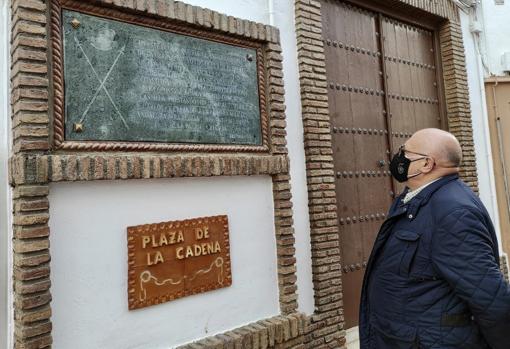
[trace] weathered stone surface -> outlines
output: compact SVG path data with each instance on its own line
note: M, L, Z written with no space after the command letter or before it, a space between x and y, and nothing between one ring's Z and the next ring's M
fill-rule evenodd
M22 281L17 281L14 285L15 291L20 295L31 294L48 290L50 288L51 282L50 280L46 278L47 279L37 280L32 282Z
M48 250L44 250L37 253L26 254L16 253L14 256L14 265L18 267L32 267L41 265L46 263L50 261L50 256Z
M47 196L49 193L49 186L45 185L39 185L35 186L18 186L14 188L13 193L14 198L16 199L20 197L26 197Z
M157 156L125 155L121 156L113 155L104 156L96 155L77 156L73 155L54 155L37 157L37 161L32 157L15 156L11 160L11 176L14 184L26 184L15 187L15 198L42 196L47 195L48 191L47 185L43 184L39 186L32 184L37 183L68 181L74 181L112 179L152 178L169 177L237 175L286 174L289 170L289 161L286 148L282 145L280 155L253 155L249 157L242 155L224 155L212 154L193 157L185 155ZM42 209L45 205L44 199L30 200L18 205L20 212L27 212L31 210ZM19 216L19 224L37 224L36 218Z
M31 239L36 238L45 237L49 236L50 232L50 228L45 225L41 225L43 226L18 226L14 227L14 237L17 239Z
M43 335L36 337L27 339L23 338L16 338L15 347L15 349L36 349L49 348L53 342L50 334L45 334L47 335Z
M48 222L49 218L49 214L47 213L25 214L21 213L15 215L14 220L14 224L17 225L27 225L44 224Z
M15 326L15 337L20 338L29 338L44 334L51 332L52 328L52 324L48 320L43 322L38 323L22 326Z
M43 320L48 320L51 316L51 309L49 305L47 305L36 309L28 310L18 310L15 315L16 320L23 324L27 324Z
M225 44L157 30L64 10L64 35L67 39L64 48L65 62L64 71L66 82L66 140L150 141L172 143L233 144L242 145L262 145L262 139L259 103L257 63L257 54L255 49ZM90 47L99 45L97 33L109 39L101 42L101 50L90 50ZM84 24L74 30L70 23L74 17ZM101 88L101 82L94 72L104 77L109 73L107 82ZM83 124L83 132L74 132L74 123ZM81 106L89 103L90 107L84 111ZM152 4L147 11L152 12Z
M21 280L26 281L36 279L38 279L49 276L50 272L50 268L49 265L44 265L37 267L33 268L29 268L15 267L14 270L14 276L16 280Z
M51 294L47 291L42 293L33 295L15 295L15 307L22 309L31 309L48 304L51 300Z

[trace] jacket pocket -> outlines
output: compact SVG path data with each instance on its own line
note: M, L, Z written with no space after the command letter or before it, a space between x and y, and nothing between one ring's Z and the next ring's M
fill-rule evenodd
M416 348L417 344L417 329L414 327L400 322L394 321L372 314L370 323L376 333L373 333L378 344L377 349L387 348L397 349L407 349Z
M482 335L479 329L477 324L473 323L467 326L451 327L446 326L442 326L440 330L441 332L441 339L440 343L445 347L451 348L474 349L480 349L489 348Z
M400 230L395 233L395 237L405 244L405 249L402 256L399 266L399 274L403 276L407 276L410 271L411 265L416 254L419 242L420 235L416 232Z

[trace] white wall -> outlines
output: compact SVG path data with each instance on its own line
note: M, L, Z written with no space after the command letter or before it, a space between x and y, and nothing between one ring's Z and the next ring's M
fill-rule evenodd
M496 5L494 0L482 0L480 10L480 20L484 27L484 44L482 47L487 58L487 64L490 71L485 74L504 75L502 68L501 59L503 52L510 52L510 40L508 34L510 31L510 1L506 0L503 5Z
M495 185L491 146L484 86L484 72L479 47L475 38L470 31L470 16L461 11L461 22L464 44L470 101L473 129L473 135L475 148L479 190L480 197L487 209L493 221L498 236L499 248L502 252L501 235Z
M10 25L9 0L0 0L0 347L12 348L11 324L12 314L12 291L11 274L12 248L11 241L12 231L10 190L7 177L7 162L9 154L10 134L9 71L9 29Z
M50 188L51 269L54 349L104 348L113 349L140 348L161 349L171 347L241 326L245 324L279 314L278 289L271 180L268 176L244 178L238 177L113 181L52 184ZM127 292L127 249L126 228L133 225L214 215L227 214L229 218L231 263L233 283L231 287L216 290L133 311L128 311Z
M308 209L308 199L303 138L303 127L301 113L301 102L299 80L299 72L297 60L297 48L294 17L294 0L184 0L190 4L205 7L223 13L242 18L276 26L280 31L283 60L283 66L287 123L287 137L289 153L291 164L290 170L292 190L294 217L294 225L296 237L297 277L299 311L309 314L314 312L314 299L312 277L309 216Z

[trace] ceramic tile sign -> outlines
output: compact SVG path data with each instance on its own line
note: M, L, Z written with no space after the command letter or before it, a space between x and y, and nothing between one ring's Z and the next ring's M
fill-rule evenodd
M130 310L166 302L182 297L230 286L232 282L230 262L228 219L226 215L216 216L127 227L128 251L128 301Z
M83 141L152 142L186 144L241 145L257 146L263 144L259 92L258 53L256 48L202 38L90 15L64 9L62 13L64 64L65 141Z

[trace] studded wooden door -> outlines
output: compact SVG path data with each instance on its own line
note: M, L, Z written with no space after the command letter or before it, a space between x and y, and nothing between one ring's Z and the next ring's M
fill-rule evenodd
M347 328L357 326L360 294L364 270L379 228L395 195L401 188L390 176L389 163L393 149L398 148L414 131L426 127L441 127L433 47L433 33L387 18L379 13L360 8L344 2L333 0L322 0L322 12L323 36L326 60L326 70L336 178L336 196L338 211L342 260L343 297L344 312Z
M384 53L384 63L388 96L388 107L390 119L392 148L397 149L417 130L430 127L441 128L441 119L440 101L438 93L437 75L434 48L434 33L390 18L381 17L382 46ZM400 193L404 185L395 183L395 190Z

